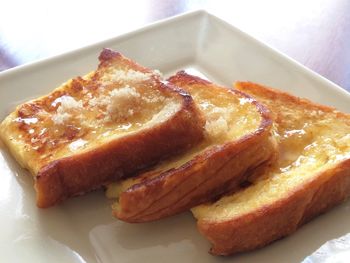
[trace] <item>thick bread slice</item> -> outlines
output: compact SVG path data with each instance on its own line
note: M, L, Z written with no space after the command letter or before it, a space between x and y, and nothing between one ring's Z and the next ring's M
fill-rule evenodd
M245 172L268 161L275 153L275 142L271 138L271 132L272 122L268 111L259 103L238 91L234 91L211 83L180 71L168 81L178 86L190 93L206 118L206 134L205 141L181 155L166 161L159 165L151 171L134 178L110 186L106 196L120 198L113 207L113 214L119 219L130 222L143 222L155 220L181 212L201 203L211 200L225 192L236 189L245 178Z
M276 116L276 136L280 142L279 144L280 152L278 160L261 176L254 179L248 187L231 195L226 196L211 204L205 204L192 209L193 214L198 220L198 229L213 245L211 253L219 255L226 255L262 247L276 240L292 233L303 224L341 202L350 195L350 115L339 112L332 108L316 104L304 99L298 98L283 92L251 83L237 83L235 88L250 95L268 107Z
M33 174L37 193L37 206L42 207L51 206L70 196L81 194L121 178L126 178L162 159L189 148L203 139L204 120L189 94L173 85L161 83L159 74L139 65L116 52L106 49L99 56L100 63L97 70L85 76L70 80L47 95L20 105L0 124L0 136L19 163Z

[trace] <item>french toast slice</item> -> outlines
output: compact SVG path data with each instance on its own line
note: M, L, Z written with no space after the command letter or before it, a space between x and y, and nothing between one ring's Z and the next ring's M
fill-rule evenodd
M130 179L115 183L109 186L107 192L107 198L117 198L117 202L113 206L113 213L117 218L129 222L144 222L156 220L165 217L187 210L196 205L213 199L225 192L233 190L246 179L245 173L250 170L267 162L274 156L276 143L271 135L272 122L269 111L253 99L243 93L219 86L181 71L168 79L169 82L180 87L190 93L204 115L206 119L206 129L205 138L203 142L179 156L174 157L165 161L150 171Z
M158 161L191 147L202 140L204 135L204 119L189 94L174 85L163 83L159 74L132 61L119 53L105 48L99 56L100 63L96 71L90 73L83 77L78 77L68 81L47 95L27 102L17 107L0 125L0 136L20 165L32 172L37 196L37 205L42 208L51 206L71 196L78 195L119 179L126 178Z
M276 131L275 135L279 142L279 157L261 176L252 178L251 185L233 194L224 197L213 203L204 204L192 209L200 232L212 243L211 253L218 255L226 255L262 247L295 231L302 225L321 213L326 211L345 200L350 194L350 115L326 106L316 104L308 100L299 98L286 93L256 84L244 82L240 82L235 85L237 89L251 96L269 108L275 116Z

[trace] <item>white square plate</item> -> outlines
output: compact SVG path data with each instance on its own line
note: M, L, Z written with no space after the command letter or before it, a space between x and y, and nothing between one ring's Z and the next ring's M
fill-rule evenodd
M134 225L123 223L112 218L110 207L102 191L71 199L56 207L44 210L36 208L31 176L18 165L0 143L0 223L1 227L0 242L1 262L137 262L218 262L222 261L243 262L298 262L311 253L327 240L340 236L350 231L350 202L345 203L301 228L297 233L260 250L226 258L208 255L209 244L196 230L195 220L187 213L154 223ZM203 11L198 11L148 26L140 30L72 52L52 58L6 71L0 74L0 119L4 118L18 103L48 92L69 78L86 73L95 68L97 64L97 56L104 46L120 51L140 63L152 68L158 68L167 75L184 68L193 68L214 81L229 86L236 80L250 80L286 90L296 95L309 98L315 101L336 107L343 111L349 112L350 95L339 87L215 17Z

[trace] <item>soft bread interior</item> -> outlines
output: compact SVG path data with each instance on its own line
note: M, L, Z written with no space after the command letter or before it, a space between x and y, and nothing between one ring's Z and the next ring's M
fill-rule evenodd
M201 205L192 209L194 215L198 220L218 222L233 219L283 199L304 183L314 179L323 171L330 169L345 160L350 158L350 116L333 110L327 107L313 104L305 100L293 98L287 95L281 95L278 99L271 94L267 90L263 90L251 83L237 83L236 88L250 95L267 106L276 116L276 131L275 136L279 142L279 158L271 168L262 176L255 178L248 187L234 194L226 196L214 203Z

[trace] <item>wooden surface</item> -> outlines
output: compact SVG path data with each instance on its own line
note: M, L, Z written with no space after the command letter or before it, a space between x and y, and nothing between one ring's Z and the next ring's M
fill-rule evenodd
M131 0L121 1L72 1L68 0L52 1L34 0L30 1L10 0L0 0L0 71L71 50L96 42L119 35L155 21L196 9L205 9L244 31L286 54L346 89L350 92L350 0L296 0L292 1L268 0L225 1L215 0L147 0L135 1Z

